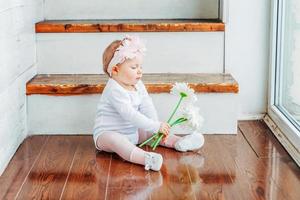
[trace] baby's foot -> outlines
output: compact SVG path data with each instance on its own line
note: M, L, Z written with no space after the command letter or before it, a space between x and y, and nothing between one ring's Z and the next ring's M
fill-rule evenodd
M145 170L149 170L150 169L155 171L159 171L162 165L163 159L163 157L159 154L152 152L146 152L145 155Z
M179 151L183 152L190 151L198 149L202 147L204 143L204 138L202 134L194 132L195 133L193 133L189 135L185 136L176 142L174 147L175 147L176 150Z

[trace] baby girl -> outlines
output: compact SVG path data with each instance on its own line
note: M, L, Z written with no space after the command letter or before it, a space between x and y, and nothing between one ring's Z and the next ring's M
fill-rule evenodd
M109 78L98 104L93 134L95 145L99 151L114 152L127 161L138 164L144 165L146 170L150 170L159 171L163 162L163 158L160 154L152 152L148 152L136 146L148 138L153 134L159 132L163 133L165 136L163 141L161 141L160 145L183 152L198 149L203 145L204 141L202 134L193 134L181 137L170 134L170 124L158 120L157 113L152 101L142 81L142 65L144 53L146 49L142 41L136 36L127 36L122 40L117 40L111 43L105 50L103 54L103 69Z

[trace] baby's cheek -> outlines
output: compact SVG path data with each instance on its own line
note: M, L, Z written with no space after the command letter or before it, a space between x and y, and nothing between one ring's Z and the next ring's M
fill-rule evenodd
M134 79L136 74L134 73L129 73L127 76L128 79Z
M127 74L126 77L127 80L131 80L133 76L131 74Z

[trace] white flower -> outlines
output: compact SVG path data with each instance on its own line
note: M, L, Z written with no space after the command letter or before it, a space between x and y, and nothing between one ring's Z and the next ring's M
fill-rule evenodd
M183 117L187 119L186 123L181 124L188 128L194 131L199 131L202 126L204 120L202 116L200 115L200 111L199 107L196 106L192 104L190 104L182 109L182 113Z
M197 98L194 92L194 90L189 87L187 83L178 83L176 82L173 86L170 93L176 95L183 97L184 97L184 100L190 102L188 103L193 103L197 101Z

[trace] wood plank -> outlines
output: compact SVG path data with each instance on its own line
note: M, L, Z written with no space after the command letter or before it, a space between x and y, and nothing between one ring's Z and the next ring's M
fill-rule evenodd
M239 88L238 84L230 74L176 74L168 73L166 74L145 74L143 77L143 81L149 93L169 93L172 86L175 82L186 82L198 93L202 92L211 93L238 93ZM36 94L59 95L72 95L89 94L102 93L103 90L108 79L106 75L62 75L56 74L58 75L36 75L31 81L27 83L27 87L26 91L27 95Z
M277 145L278 141L273 139L269 141L274 147L272 148L261 148L269 154L264 153L265 157L258 157L248 153L248 152L253 151L254 147L246 149L243 153L239 158L238 163L245 172L252 180L261 179L261 177L266 177L266 182L261 186L267 194L274 199L289 199L296 200L300 198L300 191L298 190L300 183L300 169L292 159L289 155L283 155L279 153ZM246 136L257 133L252 130L254 129L259 129L264 126L262 121L258 121L255 123L251 122L253 121L243 122L243 135ZM258 137L252 141L251 145L262 144L269 136L264 137ZM245 123L249 123L250 128L246 128ZM240 144L244 146L246 142ZM248 154L248 159L244 157ZM259 153L261 151L256 151ZM262 141L258 141L261 139Z
M236 163L236 176L237 178L235 182L234 187L225 189L225 195L229 199L234 198L236 194L242 195L240 196L244 198L237 198L240 199L272 199L288 199L284 191L279 188L269 175L270 169L266 168L264 163L258 158L245 139L242 133L240 131L237 136L237 140L233 143L232 138L224 136L217 137L219 142L218 146L222 146L223 161L222 159L221 162L232 163ZM235 145L237 149L237 155L233 156L229 149L232 148L232 145ZM242 194L238 193L243 190Z
M244 169L239 167L237 161L240 155L240 151L243 152L245 148L249 148L248 144L244 144L243 141L245 141L240 132L238 134L235 138L223 137L217 139L219 143L218 146L222 146L222 154L223 156L221 162L230 163L234 164L235 166L236 181L231 185L227 187L224 187L226 199L235 199L237 195L239 198L237 199L264 199L268 200L269 198L264 194L265 188L263 187L264 181L260 182L262 180L255 180L249 179L249 177L244 173ZM236 149L234 150L237 151L235 157L230 150L233 145ZM248 158L247 155L241 155L246 159ZM254 155L254 151L249 153ZM238 144L243 143L243 146ZM251 158L248 159L251 160Z
M222 148L217 142L217 137L220 136L212 135L205 135L205 142L204 146L200 149L198 156L202 156L204 158L204 162L203 166L196 169L201 180L199 185L200 191L195 193L196 199L216 199L220 200L227 199L226 195L226 188L230 187L234 184L236 184L236 175L235 166L232 162L223 161L223 157L224 155L220 152L223 152ZM237 193L238 194L234 194L236 199L242 199L241 194ZM189 169L191 175L191 171L192 167L197 166L197 163L192 163ZM233 198L228 198L229 199Z
M271 179L275 182L278 188L280 188L280 191L286 195L287 199L298 200L300 199L300 193L299 189L300 183L300 169L292 158L280 157L272 157L268 158L261 158L262 161L265 165L272 173L270 173L270 175Z
M80 139L78 136L51 136L48 141L45 147L41 153L39 158L30 172L22 187L20 192L17 198L20 199L59 199L69 171L71 165L73 160L77 145Z
M160 172L163 177L163 182L159 187L155 188L151 195L151 200L156 200L163 199L167 200L180 199L194 199L195 197L188 170L186 164L180 162L180 160L182 153L177 152L173 149L163 148L165 147L160 147L155 150L155 152L162 154L164 160L163 165ZM156 175L155 173L151 173L152 177ZM200 180L199 179L194 180Z
M3 174L0 177L0 199L14 199L19 190L35 162L38 158L41 151L49 136L33 136L25 139L16 152Z
M0 178L0 199L14 199L18 193L17 199L60 199L119 199L228 199L262 199L295 200L300 199L300 193L298 189L300 184L300 169L289 156L270 156L278 151L274 148L264 157L259 157L250 144L260 143L260 139L265 140L264 136L257 138L250 143L246 140L245 135L251 135L252 131L260 128L259 124L255 125L251 122L251 128L245 128L236 135L205 135L205 144L203 148L196 152L181 153L170 149L160 147L156 150L163 155L164 161L161 172L145 171L143 166L133 164L124 161L115 154L103 153L96 153L91 136L49 136L49 140L46 142L48 136L36 136L26 139L19 148L8 167ZM109 161L113 155L112 163ZM275 143L272 139L269 143Z
M155 187L156 182L150 178L150 171L146 171L142 165L133 164L126 161L121 158L116 154L113 154L112 159L111 166L107 188L107 194L106 199L149 199L149 195L152 191L152 188Z
M260 158L267 157L289 157L288 153L286 151L275 137L271 131L263 121L239 121L239 126L241 130L255 152Z
M74 161L67 180L65 188L63 192L62 199L105 199L105 195L108 178L111 159L111 154L103 152L96 152L93 140L91 136L79 136L81 137L74 157Z
M206 32L225 31L225 24L218 20L205 20L189 19L175 20L177 19L167 20L162 19L160 20L92 20L76 21L72 20L64 21L57 20L51 21L46 21L40 22L36 24L36 33L79 33L102 32Z
M255 195L257 199L292 199L288 197L288 191L282 190L276 183L272 177L273 170L275 166L269 165L267 161L265 164L265 160L260 159L253 150L247 141L245 137L244 132L242 133L239 129L238 137L240 137L239 142L237 147L239 150L237 158L235 160L237 164L238 168L242 173L242 176L246 179L251 190Z

